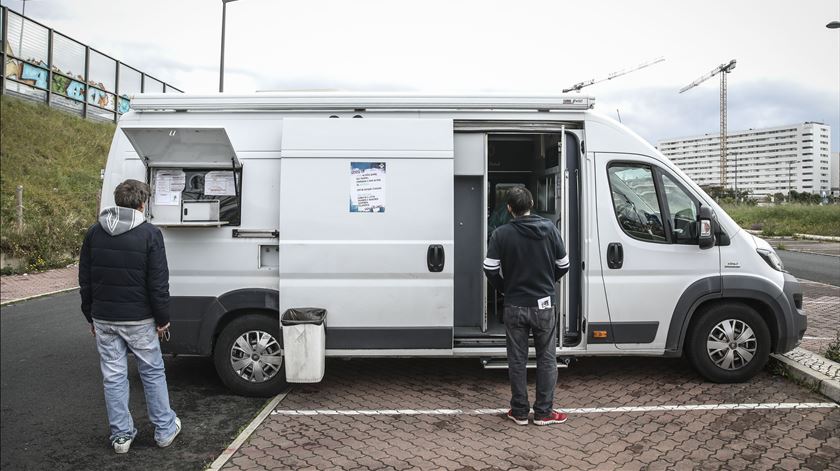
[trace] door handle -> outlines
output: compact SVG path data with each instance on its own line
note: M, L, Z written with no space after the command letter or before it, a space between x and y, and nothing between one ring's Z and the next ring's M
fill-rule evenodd
M445 255L444 246L437 244L433 244L428 247L427 254L427 264L429 272L442 272L445 264Z
M607 250L607 257L608 267L611 269L618 269L622 268L623 262L623 248L621 243L609 243Z

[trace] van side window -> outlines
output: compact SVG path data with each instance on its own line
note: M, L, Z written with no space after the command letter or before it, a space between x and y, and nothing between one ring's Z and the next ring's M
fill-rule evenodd
M652 169L644 165L620 163L612 165L608 168L608 173L615 213L622 230L630 236L641 240L668 243L664 227L655 184Z
M673 236L673 242L679 244L690 244L695 245L699 243L697 229L698 205L696 200L688 193L669 175L661 171L663 187L667 203L670 222L670 226Z

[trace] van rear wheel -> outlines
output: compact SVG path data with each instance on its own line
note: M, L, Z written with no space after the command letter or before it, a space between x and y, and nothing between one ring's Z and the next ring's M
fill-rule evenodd
M704 312L694 325L690 333L687 354L695 369L707 380L720 383L730 383L741 382L751 379L764 367L769 357L771 342L769 330L761 316L751 307L740 303L726 303L713 306Z
M237 395L266 397L278 394L286 385L282 340L280 333L279 321L263 315L255 314L248 314L235 319L225 326L216 341L213 356L217 373L224 384Z

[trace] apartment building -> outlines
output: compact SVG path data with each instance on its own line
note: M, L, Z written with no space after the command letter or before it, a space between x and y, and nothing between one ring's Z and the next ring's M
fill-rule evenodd
M831 157L830 153L831 131L830 126L815 121L785 126L729 132L727 138L726 187L741 191L748 190L755 198L780 192L785 193L791 190L810 193L831 193ZM657 148L701 186L720 186L720 134L708 134L706 135L659 141Z

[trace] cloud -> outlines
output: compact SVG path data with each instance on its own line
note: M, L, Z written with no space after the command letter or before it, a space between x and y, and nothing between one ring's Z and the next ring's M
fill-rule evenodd
M653 87L621 90L598 96L596 109L615 118L618 108L623 122L655 145L660 140L706 134L718 134L720 130L719 95L719 86L706 86L696 88L681 94L675 88ZM832 129L832 151L836 153L840 145L840 98L837 90L820 90L785 81L758 80L728 86L728 98L727 129L731 131L778 126L814 121L830 125Z

